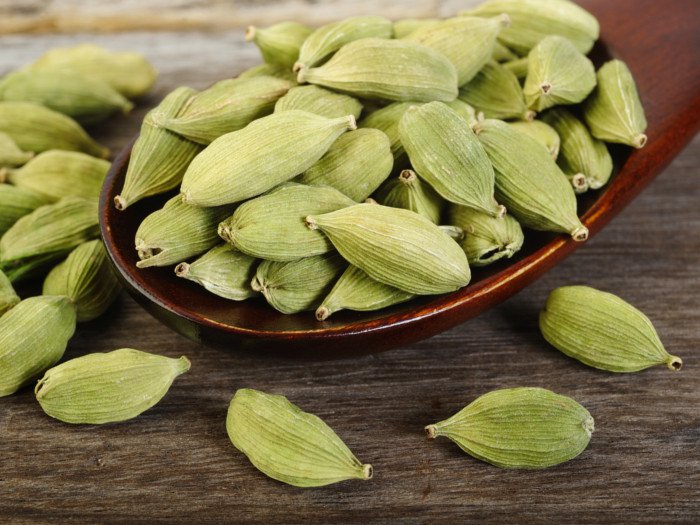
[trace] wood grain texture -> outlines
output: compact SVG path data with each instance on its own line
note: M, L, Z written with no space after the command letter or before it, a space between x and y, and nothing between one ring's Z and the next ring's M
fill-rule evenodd
M573 256L508 302L457 328L410 347L346 360L301 360L277 355L207 349L171 333L125 296L100 320L82 326L68 349L67 357L131 346L171 356L187 355L194 364L159 405L129 423L99 427L71 427L44 416L29 389L0 401L0 522L83 523L143 522L256 523L697 523L700 519L700 379L698 375L700 335L700 139L696 139L666 171L613 222ZM596 431L588 449L578 459L545 471L504 471L472 459L446 440L426 441L421 427L445 418L487 390L523 385L540 386L576 398L596 417ZM362 461L374 464L376 477L370 482L348 482L316 490L295 489L265 478L229 443L225 431L226 408L236 388L251 387L285 395L297 405L326 419ZM568 284L588 284L620 295L650 315L669 351L684 358L684 370L676 374L660 367L639 374L613 375L590 369L549 348L537 331L537 315L551 288ZM131 117L119 119L97 131L100 139L118 151L136 131L145 110L175 86L185 84L200 88L257 62L257 51L243 46L239 33L151 33L0 37L0 74L25 62L51 47L90 39L114 48L142 50L163 73L156 90Z

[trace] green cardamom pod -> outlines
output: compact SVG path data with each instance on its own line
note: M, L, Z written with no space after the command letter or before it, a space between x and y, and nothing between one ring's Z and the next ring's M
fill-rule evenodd
M545 122L538 120L520 121L509 122L510 126L530 136L545 147L555 161L558 157L561 145L561 140L558 132Z
M561 139L561 152L556 162L569 179L578 176L583 176L591 189L598 189L605 185L611 177L613 169L613 162L606 145L601 141L592 137L586 125L565 108L553 108L543 114L542 119L556 130Z
M241 129L254 120L272 113L276 102L288 91L292 84L285 80L267 76L259 76L247 79L228 79L218 82L211 87L192 96L185 107L178 115L166 119L161 123L162 127L195 142L207 145L224 134Z
M414 18L410 19L404 19L394 22L393 27L394 38L399 39L407 37L418 29L422 29L440 23L440 19L433 18L429 19L419 19Z
M455 66L458 74L458 85L463 85L470 81L492 58L497 37L502 28L509 24L509 18L505 15L501 17L487 18L469 17L465 16L452 18L417 29L405 38L441 53Z
M636 372L657 365L664 364L671 370L681 370L682 360L666 351L651 322L643 313L617 296L585 286L565 286L552 291L540 316L540 329L545 339L563 353L589 366L612 372Z
M350 265L342 275L317 309L315 315L319 321L325 320L334 313L343 310L372 311L381 309L413 299L415 295L377 281L368 276L365 272L354 266Z
M237 78L240 79L244 79L253 78L261 76L269 76L288 81L295 85L297 84L296 80L297 76L290 68L275 64L264 63L250 68L239 74Z
M299 57L299 49L313 30L297 22L286 21L264 28L260 28L253 26L249 26L244 39L248 42L254 42L259 49L265 63L280 65L291 69Z
M448 201L477 209L495 216L505 215L505 208L494 200L494 184L495 174L487 155L473 131L457 113L443 103L433 102L424 105L409 108L402 117L399 127L400 139L416 172L424 180L441 196Z
M64 296L41 296L24 299L0 318L0 397L12 394L31 381L63 357L69 339L73 336L76 324L75 310L70 300Z
M0 271L4 272L6 276L14 284L45 273L46 268L56 261L56 259L66 255L67 251L59 254L53 253L46 255L39 255L35 257L31 257L5 262L0 260Z
M347 264L336 252L285 262L280 262L265 260L258 267L256 273L251 282L252 289L263 294L269 304L278 311L285 314L291 314L314 309L328 293L338 275L346 268Z
M142 123L140 134L133 146L122 192L114 199L116 209L124 210L131 205L146 197L166 192L178 186L191 162L204 147L162 127L163 122L180 114L188 102L197 92L191 88L180 87L168 94L159 105L148 113Z
M507 63L519 59L518 55L511 50L507 47L497 40L494 45L494 50L492 56L492 60L503 63Z
M121 349L106 353L93 353L67 361L48 370L35 387L36 398L46 414L63 422L74 424L100 424L125 421L134 418L155 405L164 397L175 379L190 369L190 362L185 356L175 359L130 349Z
M619 60L611 60L602 66L597 73L597 87L584 104L583 116L593 136L598 139L608 142L622 143L639 149L645 146L647 142L647 137L644 133L647 127L647 122L633 76L625 63Z
M230 245L224 244L215 247L191 263L180 263L175 269L175 274L179 277L192 281L202 286L211 293L224 298L236 301L241 301L258 294L252 290L250 284L255 272L256 259L241 252Z
M596 76L594 67L591 61L574 47L570 41L562 37L556 36L550 36L545 38L532 49L528 56L528 71L523 90L527 105L531 110L540 111L556 105L567 105L579 103L585 99L596 86Z
M117 112L128 114L133 108L133 104L126 98L108 84L98 79L68 68L57 66L38 69L24 69L9 74L0 81L0 100L37 103L68 116L83 124L94 124L102 121Z
M588 411L575 400L542 388L523 387L492 391L479 397L452 417L424 428L429 438L446 437L455 443L467 454L501 468L518 469L540 469L550 467L573 459L586 449L594 429L594 420Z
M499 119L522 119L531 120L534 115L527 108L519 81L511 71L502 65L492 61L482 68L472 80L460 88L459 99L471 105L478 112L483 113L486 118Z
M390 39L393 35L393 23L387 19L379 16L358 16L327 24L315 30L304 42L300 49L298 62L294 66L295 72L315 66L347 44L363 39L371 38L382 39Z
M110 151L93 140L77 122L70 117L37 104L25 102L0 101L0 131L10 136L21 150L37 153L53 149L73 151L80 151L99 158L107 158Z
M378 192L376 198L379 203L385 206L410 210L425 217L435 224L439 224L444 203L439 194L429 186L423 183L412 170L403 170L398 177L393 177L384 183Z
M78 322L85 322L93 320L103 315L120 294L121 287L112 268L102 241L98 239L82 244L72 251L65 261L59 265L49 274L44 282L42 293L46 295L61 295L69 297L75 306Z
M0 317L20 302L20 298L16 293L8 277L0 269Z
M20 166L26 163L34 156L34 152L25 152L21 150L10 136L0 131L0 172L2 172L2 168L10 168Z
M19 188L9 184L0 183L0 237L14 225L19 219L40 207L48 203L46 198L31 191Z
M66 197L53 204L41 206L34 211L18 220L0 239L0 261L9 262L49 255L55 259L64 255L82 243L99 236L98 211L98 204L96 200L89 200L72 197Z
M227 433L233 445L245 455L257 469L273 479L298 487L318 487L350 479L369 480L373 475L372 465L361 463L331 428L317 416L304 412L281 395L274 395L250 389L239 389L231 400L226 421Z
M331 119L351 115L358 119L364 106L355 98L312 85L292 87L287 93L279 99L275 105L274 111L278 112L290 110L301 110L316 114Z
M133 52L113 52L99 46L87 43L71 47L53 49L45 53L34 63L29 67L40 70L46 68L65 67L76 71L85 76L101 80L129 99L137 98L146 95L152 87L157 77L157 72L143 55Z
M298 79L299 83L311 83L362 98L386 100L427 102L435 100L450 101L456 98L458 91L457 71L449 60L440 53L414 42L403 40L389 40L377 38L366 38L346 44L327 62L321 66L309 69L303 68L299 71Z
M8 181L17 187L31 191L53 202L65 197L73 196L88 199L95 199L99 198L103 182L111 164L107 161L90 156L83 153L57 150L42 152L22 167L8 172Z
M476 133L493 165L496 173L496 197L522 225L537 230L569 233L575 241L582 242L588 239L588 230L578 218L576 197L571 184L544 147L530 136L498 120L486 120L476 124Z
M456 99L452 101L445 103L466 122L470 128L479 121L475 109L470 105L460 99Z
M524 239L523 231L519 223L510 214L500 218L495 218L484 213L462 206L452 205L449 210L449 217L448 222L461 228L464 232L464 238L459 242L466 254L470 265L475 266L486 266L504 258L510 258L521 249Z
M451 238L457 242L461 242L465 237L466 233L461 227L453 225L439 225L439 229L445 233Z
M254 257L275 261L292 261L305 257L323 254L333 249L332 244L321 232L310 230L304 224L305 217L311 214L323 214L356 204L356 202L332 187L322 186L317 187L287 182L269 193L246 202L239 206L232 216L219 225L219 236L242 252Z
M304 172L323 156L336 139L346 131L356 129L355 118L351 115L336 119L328 119L305 111L291 110L270 115L254 121L243 129L223 136L216 140L194 159L184 176L181 189L185 202L198 206L214 206L239 202L259 195Z
M232 213L232 208L227 206L222 207L204 208L192 206L183 203L181 197L177 195L166 202L164 207L148 215L139 226L135 236L135 246L140 260L136 264L138 268L173 265L195 256L202 254L218 244L217 225Z
M503 62L503 66L514 74L518 80L524 82L527 76L529 67L528 57L524 57L522 58L517 58L504 63Z
M558 35L569 39L581 53L588 53L599 36L599 25L595 17L575 3L568 0L488 0L473 9L465 12L466 15L492 17L505 13L511 18L511 25L503 30L499 36L501 42L519 54L524 55L540 41L548 35Z
M394 162L388 137L380 130L367 128L350 131L344 134L335 141L324 156L295 180L302 183L315 186L326 185L335 188L355 201L363 201L371 195L391 173Z
M466 255L457 243L426 218L411 211L367 203L353 206L323 215L306 217L306 222L311 229L317 228L325 233L342 256L350 263L364 271L375 280L414 294L427 295L451 292L467 285L471 277Z
M372 128L380 130L389 138L390 142L391 151L397 164L400 158L405 157L405 151L401 143L399 133L399 124L404 114L408 108L418 105L419 104L408 102L395 102L376 110L365 116L363 120L359 124L361 128Z

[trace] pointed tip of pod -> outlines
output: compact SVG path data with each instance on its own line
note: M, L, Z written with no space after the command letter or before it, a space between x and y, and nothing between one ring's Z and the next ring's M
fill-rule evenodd
M309 69L305 66L301 64L297 63L295 66L299 65L298 71L294 71L297 73L297 83L302 84L306 83L306 74L308 70Z
M551 92L552 86L551 82L546 81L540 84L540 88L541 92L545 95L547 95Z
M304 220L306 226L311 230L316 230L318 229L318 225L316 219L312 216L307 216Z
M175 267L174 271L175 275L182 278L186 278L189 274L190 266L187 262L182 262Z
M177 358L177 364L176 368L180 375L190 370L191 366L191 363L189 359L185 356L181 356L178 360Z
M346 118L348 122L348 130L352 131L357 129L357 124L356 119L354 115L351 114L346 116Z
M251 25L246 28L245 35L245 40L246 42L250 42L254 40L256 34L256 30L255 26Z
M633 145L636 149L640 149L644 147L647 143L648 142L648 138L646 134L640 134L633 138Z
M576 193L582 193L586 192L589 188L589 183L587 178L583 173L579 173L574 175L571 179L571 183Z
M511 26L512 22L512 21L510 17L507 13L503 13L496 17L501 27L506 28Z
M135 106L132 102L127 100L123 105L121 109L122 114L127 115L131 113Z
M315 316L318 321L322 321L326 320L330 316L332 312L326 307L322 305L315 311Z
M589 237L589 229L582 225L577 228L571 233L571 236L575 242L585 242Z
M583 427L586 432L590 438L593 433L595 430L595 424L594 419L593 417L589 415L585 420L583 423Z
M223 222L218 225L217 232L218 235L221 239L230 244L233 244L233 232L231 228L224 222Z
M257 276L257 275L252 278L250 285L253 290L257 292L262 292L264 289L264 287L260 282Z
M496 218L502 218L506 216L507 212L507 208L503 205L499 204L496 209Z
M191 194L189 191L185 190L180 192L181 199L184 204L192 204L192 199Z
M363 480L368 480L372 479L374 471L372 465L370 464L365 464L362 467Z
M435 439L437 436L437 427L434 425L429 425L424 428L426 435L429 439Z
M668 360L666 362L667 367L671 370L674 371L680 371L683 365L683 362L681 358L676 356L669 356Z
M525 120L528 121L533 121L535 118L537 114L537 112L533 110L529 109L531 110L527 110L524 116Z
M369 204L378 205L379 203L374 199L370 197L368 197L364 202L365 204Z
M114 197L114 205L116 209L120 211L124 211L129 205L128 201L122 196L118 195Z
M415 181L417 177L415 171L414 171L410 169L405 169L401 171L399 175L399 179L402 183L409 184Z
M292 68L292 72L295 73L299 73L301 70L306 68L306 67L303 63L296 61L298 62L295 62Z

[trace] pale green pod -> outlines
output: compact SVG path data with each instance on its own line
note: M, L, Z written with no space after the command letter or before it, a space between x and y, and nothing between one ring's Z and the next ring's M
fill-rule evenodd
M399 39L405 38L417 30L425 28L440 23L442 20L435 18L423 18L419 19L413 18L411 19L405 19L399 20L393 23L393 28L394 38Z
M34 156L34 152L25 152L21 150L10 136L0 131L0 173L2 172L2 168L11 168L23 165L27 162Z
M65 260L52 268L48 273L44 279L42 289L42 295L50 296L51 295L66 296L67 273L68 267L65 263Z
M194 142L207 145L217 138L227 133L241 129L254 120L272 113L276 103L293 85L288 81L268 76L258 76L246 79L228 79L217 82L211 87L192 96L183 109L177 115L163 120L161 126Z
M350 263L358 267L375 280L413 294L428 295L452 292L468 284L471 276L466 256L458 244L426 218L411 211L368 203L360 204L323 215L307 217L306 221L310 228L317 228L325 233L342 256Z
M0 239L0 261L4 263L26 259L47 256L59 258L82 243L99 236L98 211L98 204L96 199L89 200L72 197L66 197L53 204L41 206L31 213L19 219Z
M36 399L46 414L65 423L78 424L100 424L125 421L136 417L156 404L164 397L175 379L190 369L190 362L185 356L175 359L130 349L121 349L106 353L92 353L68 361L48 370L35 387Z
M603 142L592 137L586 126L575 116L565 108L553 108L543 114L542 119L557 131L561 139L561 148L557 163L565 174L572 179L578 175L583 176L591 189L598 189L605 185L611 177L613 169L613 161L607 147Z
M51 150L39 154L22 167L15 170L10 170L8 174L8 181L17 187L33 192L44 197L49 201L54 202L64 197L74 196L89 199L95 199L99 198L104 179L111 165L110 162L87 155L83 153L57 150Z
M505 258L510 258L521 249L524 241L524 236L521 226L512 216L508 215L501 218L494 218L484 213L461 206L453 205L449 208L448 222L461 228L464 232L464 236L460 243L466 254L470 266L485 266Z
M531 120L533 116L527 108L519 81L513 73L502 65L492 61L487 64L469 83L461 87L459 93L459 99L471 105L478 112L483 113L486 118L501 119L522 119Z
M311 28L296 22L284 21L265 28L260 28L253 26L248 26L245 37L246 41L253 42L258 47L265 62L271 64L280 65L291 69L299 57L299 49L312 32Z
M479 397L447 420L424 427L429 438L446 437L455 443L467 454L498 467L512 469L540 469L550 467L573 459L586 449L594 430L594 419L586 409L573 399L542 388L522 387L492 391Z
M346 268L347 264L336 252L286 262L266 261L261 262L251 282L252 289L262 293L269 304L278 311L284 314L292 314L314 309L327 294L339 274Z
M180 263L175 269L175 274L179 277L192 281L202 286L211 293L224 298L236 301L241 301L258 294L251 288L250 284L255 272L256 259L241 252L228 244L223 244L215 247L191 263Z
M356 202L332 187L324 186L317 187L287 182L269 193L246 202L239 206L231 217L221 223L218 230L219 236L242 252L254 257L275 261L292 261L305 257L323 254L333 249L332 243L320 232L308 229L304 222L305 217L311 214L323 214L356 204Z
M528 57L522 57L524 58L519 58L503 63L503 66L514 74L518 80L524 82L527 76L529 67L528 61Z
M279 79L286 80L292 83L292 85L296 85L297 74L295 73L289 68L280 65L264 63L253 67L252 67L244 71L237 76L238 79L244 79L253 78L261 76L271 76Z
M294 66L295 72L318 65L326 58L346 45L358 40L370 38L381 39L390 39L393 35L393 23L386 18L378 16L358 16L327 24L315 30L304 42L300 49L298 61Z
M558 288L551 292L539 320L540 329L545 339L563 353L589 366L612 372L636 372L657 365L665 364L670 370L677 371L682 368L682 360L678 357L670 355L665 349L648 317L633 306L615 295L584 286L568 286Z
M0 318L0 398L14 393L61 359L65 351L68 341L74 334L76 323L75 309L68 298L64 296L39 296L23 300Z
M399 125L400 139L417 174L431 186L441 196L448 201L480 210L495 216L502 216L505 212L505 208L497 203L494 197L494 184L495 174L487 155L473 131L457 113L443 103L434 102L410 108L404 114Z
M0 183L0 237L16 223L19 219L40 207L48 203L46 198L31 191L19 188L9 184Z
M60 258L68 253L69 252L51 253L47 255L39 255L35 257L30 257L22 259L13 260L8 262L0 261L0 271L4 272L6 276L13 283L17 283L38 276L45 273L46 268Z
M537 230L561 232L570 234L575 241L582 242L588 239L588 230L578 218L576 197L571 184L544 147L530 136L498 120L486 120L477 124L476 133L494 167L496 174L496 197L522 225Z
M378 310L413 299L415 295L377 281L368 276L365 272L354 266L350 265L338 280L315 312L316 318L320 321L324 321L334 313L342 310L369 311Z
M492 58L497 37L502 28L507 26L509 21L507 16L491 18L483 18L462 16L447 19L438 23L419 28L404 38L432 49L444 55L456 68L458 75L458 85L463 85L470 81Z
M602 66L597 73L597 87L583 105L583 113L586 124L595 138L608 142L620 143L632 146L639 149L645 146L647 142L647 137L644 133L647 127L647 122L634 79L629 69L625 63L619 60L611 60Z
M227 134L217 139L195 158L185 173L180 190L186 203L198 206L214 206L239 202L259 195L304 172L322 157L337 138L345 132L356 128L354 116L350 115L336 119L328 119L305 111L291 110L270 115L257 120L241 130Z
M394 164L389 138L381 130L365 128L352 131L346 133L336 140L323 157L295 180L302 183L315 186L327 185L335 188L355 201L361 202L370 196L390 174Z
M464 240L466 233L461 227L453 225L439 225L439 229L445 233L451 238L458 243Z
M439 225L444 202L439 195L431 187L420 180L412 170L402 170L398 177L393 177L385 182L377 193L376 198L379 203L385 206L410 210L425 217L435 224Z
M472 106L465 102L459 99L456 99L447 103L446 104L461 117L462 117L467 124L470 128L478 122L478 117L475 110Z
M0 101L0 132L8 134L21 150L37 153L54 149L73 151L80 151L99 158L107 158L110 151L93 140L77 122L70 117L37 104L25 102Z
M552 158L556 160L559 154L561 143L560 137L556 130L546 123L540 120L534 120L530 121L516 121L507 123L512 127L530 136L546 148Z
M569 39L581 53L588 53L599 36L599 24L595 17L575 3L568 0L487 0L473 9L465 12L466 15L492 17L505 13L511 18L511 25L503 30L499 36L501 42L520 55L524 55L540 41L548 35L558 35Z
M350 479L369 480L373 475L372 465L361 463L331 428L317 416L305 412L282 396L269 394L251 389L239 389L231 401L227 414L226 427L229 438L235 447L247 456L256 468L273 479L298 487L318 487Z
M355 98L312 85L292 87L287 93L279 99L275 105L274 111L278 112L290 110L302 110L328 118L339 118L348 115L352 115L358 120L364 106Z
M407 109L418 104L409 102L395 102L384 107L374 111L365 116L363 120L359 124L361 128L374 128L383 132L389 139L392 154L397 161L405 156L405 151L401 143L399 133L399 124L403 116Z
M362 98L385 100L427 102L435 100L448 102L457 98L458 86L457 71L449 60L441 54L431 49L411 41L367 38L349 43L339 50L328 62L318 67L299 70L298 83L311 83Z
M38 69L24 69L9 74L0 81L0 100L36 103L68 116L83 124L94 124L102 121L117 112L128 114L133 108L133 104L126 98L108 84L98 79L68 68L57 66Z
M497 62L507 63L515 60L519 59L518 55L497 40L494 46L494 50L492 55L492 59Z
M173 265L203 253L218 244L217 225L233 211L229 206L206 208L196 207L185 204L179 195L167 201L163 208L148 215L139 226L135 236L135 246L140 260L136 264L138 268Z
M0 317L20 302L20 298L16 293L8 277L0 269Z
M574 47L572 43L563 37L555 36L549 36L537 44L530 52L528 56L528 71L523 90L526 102L530 109L538 112L553 106L577 104L585 99L589 95L596 85L596 76L594 67L591 61Z
M53 49L47 52L29 67L40 70L46 68L65 67L79 72L86 76L100 80L106 83L126 97L131 99L143 96L149 92L156 80L158 73L143 55L133 52L114 52L93 44L86 43L70 47Z

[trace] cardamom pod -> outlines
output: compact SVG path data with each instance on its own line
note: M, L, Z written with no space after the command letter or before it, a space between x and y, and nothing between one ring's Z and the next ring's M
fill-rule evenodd
M140 260L136 264L138 268L173 265L203 253L218 244L217 225L232 213L232 208L227 206L222 207L204 208L184 204L179 194L167 201L164 207L148 215L139 226L135 236L135 246Z
M510 126L530 136L545 147L555 161L558 157L561 144L561 140L557 131L545 122L538 120L520 121L509 122Z
M252 67L239 74L237 78L240 79L244 79L253 78L261 76L269 76L288 81L295 85L297 84L296 80L297 76L290 68L275 64L264 63L257 66Z
M505 212L505 208L494 200L494 171L487 155L473 131L457 113L443 103L434 102L423 105L409 108L402 117L399 127L400 139L416 172L424 180L441 196L448 201L477 209L495 216L502 216Z
M399 133L399 124L403 116L407 109L418 104L409 102L395 102L376 110L365 116L363 120L359 124L361 128L372 128L380 130L389 138L390 142L391 151L397 164L401 158L405 156L405 151L401 143Z
M585 286L565 286L552 291L540 316L540 329L545 339L563 353L589 366L612 372L636 372L663 363L671 370L681 370L682 360L666 351L651 322L643 313L617 296Z
M34 155L32 152L25 152L21 150L10 136L5 133L0 132L0 173L2 172L2 168L10 168L20 166L29 161Z
M256 259L241 252L227 244L215 247L191 263L180 263L175 269L175 274L179 277L192 281L202 286L211 293L224 298L236 301L241 301L258 294L252 290L250 284L255 272Z
M76 324L75 310L69 299L64 296L41 296L24 299L0 318L0 397L12 394L34 379L45 370L60 360L63 355L69 339L73 336Z
M456 443L467 454L501 468L522 469L540 469L550 467L573 459L586 449L594 429L594 420L588 411L575 400L542 388L523 387L497 390L482 395L453 416L441 422L424 427L429 438L444 436Z
M80 151L99 158L107 158L110 151L93 140L77 122L67 116L40 105L28 102L22 102L0 101L0 131L10 136L21 150L37 153L53 149L73 151Z
M292 314L308 310L314 309L328 293L338 275L348 266L336 252L314 256L287 262L281 262L265 260L258 267L256 273L251 282L252 289L262 293L270 305L281 313Z
M370 38L381 39L390 39L393 35L393 23L387 19L379 16L358 16L327 24L315 30L304 42L300 49L298 62L294 66L295 72L318 65L326 58L348 44L358 40Z
M103 182L111 164L107 161L78 152L51 150L39 154L20 169L9 170L7 178L9 182L16 186L33 192L44 197L49 201L54 202L64 197L72 196L88 199L95 199L99 198Z
M501 119L520 119L531 120L534 116L527 108L519 81L511 71L502 65L492 61L485 65L471 81L460 88L459 93L459 99L471 105L477 111L483 113L486 118Z
M323 254L333 249L332 244L321 232L310 230L303 224L306 215L326 213L357 204L353 200L331 187L322 186L316 187L293 183L287 183L266 194L246 202L237 208L233 215L219 225L219 236L242 252L254 257L275 261L292 261L305 257Z
M159 105L148 113L142 123L140 134L133 146L122 191L114 200L116 209L124 210L133 204L146 197L166 192L178 186L192 161L204 147L162 127L162 123L168 119L180 115L188 102L197 92L191 88L180 87L168 94Z
M93 320L103 315L120 294L121 287L108 259L103 243L98 239L82 244L72 251L64 262L59 265L49 274L44 282L42 293L46 295L61 295L69 297L76 309L78 322L85 322Z
M569 233L576 242L584 242L588 237L588 230L581 222L576 213L577 205L575 194L570 183L543 146L530 136L498 120L484 120L475 126L477 135L494 167L496 174L496 197L522 225L537 230Z
M471 276L466 256L458 244L426 218L411 211L367 203L353 206L330 213L306 218L307 225L312 229L318 228L325 233L342 256L350 263L364 271L375 280L414 294L428 295L451 292L467 285Z
M8 277L0 269L0 317L20 302L20 298L16 293Z
M454 240L459 243L464 240L466 233L461 227L453 225L439 225L439 229L445 233Z
M108 84L96 78L62 66L23 69L9 74L0 81L0 100L37 103L68 116L83 124L94 124L102 121L117 112L128 114L133 108L133 104L126 98Z
M464 120L470 128L479 121L475 109L470 105L463 101L459 99L455 99L454 101L447 102L446 105L448 106Z
M46 255L41 255L5 262L0 260L0 271L3 271L8 278L13 284L41 274L45 272L46 267L53 263L68 252L63 252L59 254L53 253Z
M518 80L524 82L526 78L528 73L529 67L528 57L524 57L522 58L517 58L504 63L503 62L503 66L514 74Z
M492 56L492 60L503 63L507 63L519 59L518 55L497 40L494 45L494 50Z
M315 84L362 98L386 100L426 102L435 100L450 101L456 99L458 81L456 69L448 59L438 52L414 42L403 40L389 40L377 38L367 38L346 44L327 62L321 66L309 69L303 68L299 71L298 82Z
M401 39L407 37L418 29L422 29L440 23L442 20L435 18L423 18L419 19L413 18L411 19L405 19L399 20L393 23L393 30L394 38Z
M566 108L553 108L543 114L542 119L556 130L561 139L561 152L557 162L564 173L571 178L579 175L584 177L591 189L598 189L605 185L611 177L613 169L613 162L607 147L603 142L592 137L586 126Z
M328 119L305 111L291 110L273 114L255 121L241 130L224 135L215 141L196 157L185 173L181 188L185 202L197 206L213 206L239 202L259 195L304 172L323 156L336 139L344 132L356 128L355 120L352 115L336 119Z
M0 236L4 235L19 219L40 207L48 203L46 198L31 191L19 188L8 184L0 183Z
M540 111L556 105L567 105L579 103L589 95L596 85L595 69L591 61L579 51L575 47L569 40L558 36L550 36L545 38L532 49L528 56L528 71L523 90L526 102L531 110Z
M106 353L93 353L67 361L47 371L35 388L36 399L46 414L63 422L74 424L100 424L124 421L134 418L155 405L164 397L175 379L190 369L190 362L185 356L175 359L130 349L121 349Z
M588 53L599 36L599 24L593 15L575 3L567 0L487 0L473 9L463 12L469 16L478 16L493 17L505 13L511 18L511 25L500 32L499 41L520 55L524 55L540 41L548 35L558 35L569 39L581 53Z
M302 183L315 186L327 185L335 188L355 201L363 201L371 195L391 173L394 162L391 152L389 139L382 131L375 129L358 129L344 134L335 141L324 156L295 180Z
M647 127L647 122L634 79L629 69L625 63L619 60L611 60L602 66L597 73L597 87L584 104L583 112L584 118L593 136L598 139L608 142L622 143L639 149L645 146L647 142L647 137L644 133Z
M313 30L297 22L284 21L265 28L260 28L253 26L248 27L245 36L247 42L254 42L259 49L263 58L266 63L279 65L290 68L294 65L298 58L300 48Z
M398 177L393 177L384 183L378 192L376 197L379 203L385 206L410 210L425 217L435 224L439 224L444 202L438 194L429 186L421 182L413 170L403 170Z
M331 119L351 115L358 119L364 106L355 98L312 85L292 87L287 93L279 99L275 105L274 111L278 112L290 110L301 110L316 114Z
M354 266L350 265L341 276L315 312L316 318L320 321L324 321L334 313L343 310L372 311L381 309L413 299L415 295L377 281L368 276L365 272Z
M504 258L510 258L521 249L524 239L523 231L519 223L510 214L500 218L495 218L484 213L462 206L452 205L449 210L449 222L461 228L465 234L460 243L466 254L470 265L475 266L486 266Z

